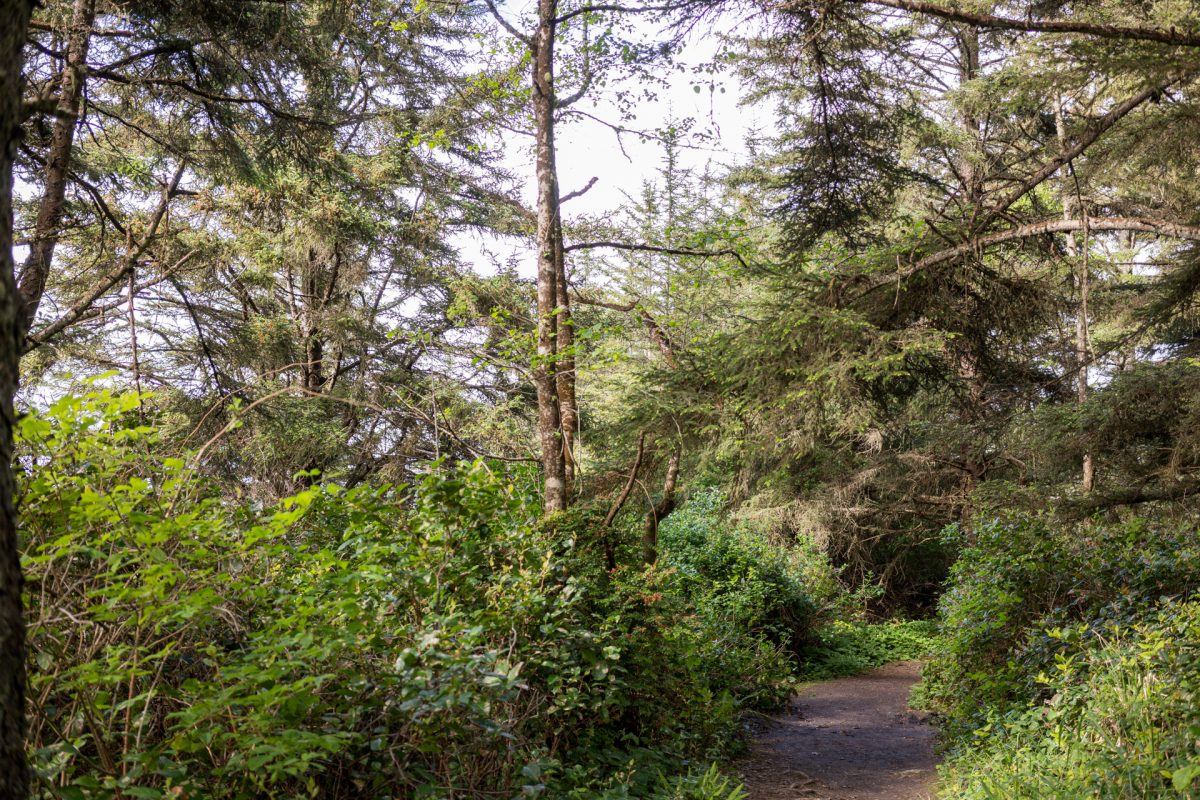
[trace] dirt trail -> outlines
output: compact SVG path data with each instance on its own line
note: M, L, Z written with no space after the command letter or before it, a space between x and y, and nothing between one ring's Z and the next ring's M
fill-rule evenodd
M795 698L789 711L770 718L741 769L750 800L930 800L934 795L936 761L932 749L934 730L907 703L910 690L919 678L919 662L897 662L862 675L809 686Z

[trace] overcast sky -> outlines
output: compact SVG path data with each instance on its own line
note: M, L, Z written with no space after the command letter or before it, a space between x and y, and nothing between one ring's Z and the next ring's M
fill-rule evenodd
M612 91L602 88L577 102L576 109L607 123L650 132L664 129L673 120L693 119L692 135L680 152L680 167L699 169L710 163L715 174L746 160L748 134L774 131L774 115L766 104L753 107L740 105L744 92L737 76L728 70L712 76L694 71L713 60L720 49L719 35L736 24L729 20L719 20L712 29L696 33L675 60L675 66L662 70L668 86L656 90L657 98L637 104L635 120L623 120L614 105ZM598 181L585 195L571 200L562 210L566 221L583 216L602 216L623 206L627 195L638 195L645 181L656 181L665 154L661 142L644 140L631 133L619 135L604 123L575 118L558 125L558 169L562 194L582 189L594 176ZM514 242L483 241L467 235L458 243L464 260L478 272L490 275L495 270L494 258L515 264L520 275L531 279L536 272L531 250ZM531 208L537 199L530 138L507 133L504 141L506 166L519 178L524 203ZM524 4L519 0L503 7L501 12L512 20ZM656 32L646 29L647 38L654 38Z

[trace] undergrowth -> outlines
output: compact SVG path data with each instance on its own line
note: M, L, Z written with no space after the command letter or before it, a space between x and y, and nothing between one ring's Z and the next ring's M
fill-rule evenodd
M898 620L876 623L835 620L818 634L816 643L803 650L804 659L798 670L799 678L808 681L824 680L857 674L895 661L924 659L935 652L938 642L936 622L927 620Z
M940 608L944 646L925 668L924 703L942 717L948 759L943 768L943 797L981 800L1036 798L1130 800L1193 797L1200 793L1200 601L1200 544L1191 525L1136 518L1120 523L1064 524L1048 516L1002 518L977 526L973 539L964 545Z
M29 627L32 760L41 800L108 798L448 798L541 797L580 800L740 800L739 786L710 765L729 756L741 743L743 712L780 703L794 688L792 652L822 623L832 584L821 560L721 526L716 499L699 497L664 524L662 563L648 569L633 561L610 573L603 565L596 522L585 510L543 522L532 481L519 471L486 464L435 466L415 486L312 486L268 508L213 493L189 455L162 459L155 428L142 422L137 396L96 392L21 418L19 463Z

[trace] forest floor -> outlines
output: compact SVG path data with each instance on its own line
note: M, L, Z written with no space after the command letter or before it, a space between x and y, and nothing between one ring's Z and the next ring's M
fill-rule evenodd
M919 679L920 662L896 662L864 674L808 686L795 698L786 712L767 718L741 771L750 800L927 800L934 797L936 759L933 752L934 730L919 713L908 709L909 692Z

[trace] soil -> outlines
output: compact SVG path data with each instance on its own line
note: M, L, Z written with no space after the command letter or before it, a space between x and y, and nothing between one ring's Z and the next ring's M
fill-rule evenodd
M747 760L742 764L742 775L750 800L933 800L936 777L933 743L935 732L922 715L907 708L910 690L919 679L920 662L896 662L865 674L812 685L799 693L786 712L765 719Z

